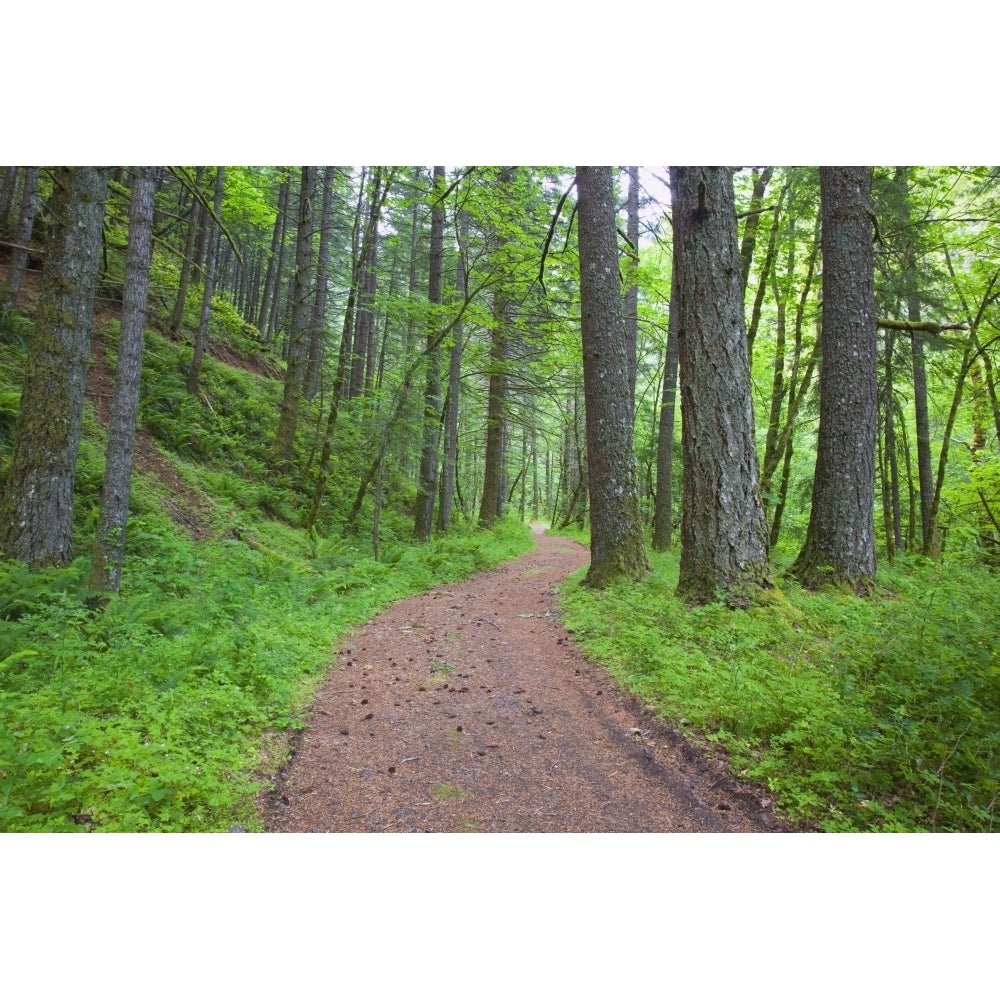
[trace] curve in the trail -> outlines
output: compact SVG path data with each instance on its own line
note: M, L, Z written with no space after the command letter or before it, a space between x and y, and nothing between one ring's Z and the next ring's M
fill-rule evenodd
M293 758L262 803L268 831L622 831L760 831L780 828L765 794L734 780L721 760L709 760L666 723L650 713L579 652L559 620L554 588L567 574L587 563L588 550L573 541L544 535L537 525L535 551L492 571L403 600L357 631L341 650L332 673L316 699L308 726L297 737Z

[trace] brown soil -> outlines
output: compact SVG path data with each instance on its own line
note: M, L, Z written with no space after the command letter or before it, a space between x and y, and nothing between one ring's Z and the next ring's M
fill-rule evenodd
M769 794L733 778L721 757L711 759L615 685L606 672L583 657L559 621L554 589L564 576L587 561L588 551L576 543L545 535L536 527L537 548L522 558L460 584L442 586L400 602L355 633L339 652L339 659L314 704L308 726L293 740L293 758L261 802L266 831L526 832L769 831L789 829L775 816Z
M141 472L155 476L167 489L162 501L172 520L186 528L195 540L203 540L211 536L211 507L205 499L182 479L176 468L147 429L139 427L136 434L134 457L135 467ZM109 425L113 392L113 376L99 335L92 336L90 365L88 371L87 397L95 407L99 423L105 428ZM99 305L95 312L95 328L100 328L116 315Z

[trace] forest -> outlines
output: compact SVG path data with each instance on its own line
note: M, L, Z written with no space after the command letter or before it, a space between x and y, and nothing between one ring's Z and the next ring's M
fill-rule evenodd
M769 789L782 815L804 831L992 831L1000 782L1000 170L994 167L798 167L338 166L12 167L0 167L0 832L261 830L257 796L281 766L342 636L400 597L489 568L531 548L530 521L590 545L591 564L562 588L562 614L578 645L704 752L723 754L734 773Z

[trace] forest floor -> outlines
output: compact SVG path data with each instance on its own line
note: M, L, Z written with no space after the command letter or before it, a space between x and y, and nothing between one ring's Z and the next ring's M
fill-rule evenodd
M444 585L397 603L343 642L333 669L314 702L307 726L293 737L293 757L260 800L266 831L285 832L726 832L786 831L792 829L775 815L771 795L732 776L720 751L711 756L615 685L606 672L585 658L559 620L554 589L566 575L587 562L588 550L574 542L549 535L535 524L536 549L518 559L459 584Z

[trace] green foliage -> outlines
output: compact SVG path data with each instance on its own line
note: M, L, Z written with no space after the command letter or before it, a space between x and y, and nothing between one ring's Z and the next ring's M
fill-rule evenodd
M5 304L0 306L0 344L12 345L21 351L26 352L29 339L34 328L34 324L22 310L12 308Z
M656 710L726 750L735 772L771 787L781 809L795 820L826 830L993 830L1000 784L1000 664L995 623L1000 612L1000 582L972 565L951 562L947 574L922 561L903 562L880 575L881 596L866 600L839 593L809 594L789 581L747 612L733 612L720 603L689 609L676 599L677 556L653 555L657 572L643 583L593 592L573 584L564 598L566 621L584 647Z
M341 542L321 542L313 558L303 534L272 522L259 525L253 537L194 545L160 514L133 520L122 591L101 610L88 603L86 558L67 568L32 573L17 565L0 563L0 830L178 831L224 829L233 822L256 826L252 799L261 782L258 754L267 732L296 727L310 693L329 665L329 650L344 631L367 620L392 601L442 580L456 579L530 547L530 534L524 526L506 523L493 533L450 534L421 547L395 547L386 562L375 562L364 551Z
M190 358L190 351L152 332L147 332L147 348L144 361L140 420L167 449L183 457L247 472L252 468L262 469L268 459L268 445L271 441L281 388L272 380L222 364L210 357L204 358L200 392L194 397L187 391L184 365Z

